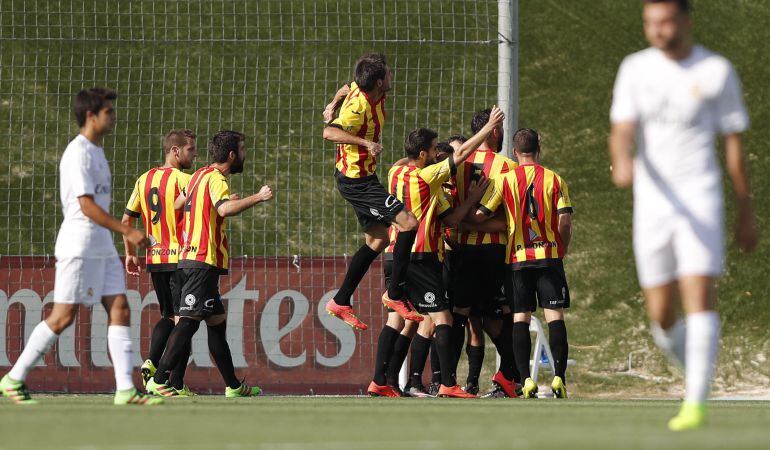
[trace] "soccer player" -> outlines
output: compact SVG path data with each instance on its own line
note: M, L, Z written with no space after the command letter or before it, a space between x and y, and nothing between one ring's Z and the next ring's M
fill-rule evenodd
M483 311L498 303L497 299L503 287L505 271L506 232L493 233L459 230L457 237L458 244L453 251L452 262L455 270L464 276L453 276L453 317L453 341L455 345L455 357L459 359L465 339L468 318L474 306ZM466 202L468 185L482 173L488 179L508 172L517 166L516 162L500 154L503 141L503 127L500 123L469 157L463 164L459 164L454 178L458 202ZM493 382L503 388L510 397L515 397L514 372L512 368L513 354L512 322L510 313L501 317L501 323L492 339L502 360L506 362L493 377ZM476 133L489 122L490 110L476 112L471 122L471 130Z
M175 323L175 309L179 300L180 288L174 278L180 250L179 235L184 224L182 209L174 210L175 199L180 195L185 195L191 176L181 171L191 168L197 153L196 136L193 131L186 129L175 129L168 132L163 139L165 162L163 166L151 169L138 177L121 221L132 228L135 219L141 219L152 245L146 250L146 268L150 275L160 308L161 316L152 331L149 353L141 368L143 383L153 376ZM184 373L187 365L187 358L183 358L181 365L173 370L170 382L176 394L186 396L193 395L183 382ZM139 259L133 247L124 236L126 259L125 264L128 275L139 276L140 271Z
M326 310L355 329L366 330L367 326L357 318L351 306L351 296L372 263L388 244L388 226L393 223L400 232L394 247L394 261L393 274L382 302L406 319L419 321L423 318L415 312L409 301L404 298L403 284L410 257L410 250L417 234L417 220L411 212L405 210L402 202L388 193L379 181L376 172L377 159L383 148L380 142L380 136L385 120L384 102L391 87L393 76L384 54L365 54L357 61L354 71L355 80L351 85L341 106L339 116L324 129L323 137L337 144L336 168L335 175L339 192L352 206L364 231L365 242L352 258L342 284L334 298L327 303ZM344 87L335 98L345 91Z
M187 357L192 337L199 327L201 321L206 321L209 349L226 384L225 397L247 397L259 395L261 391L257 386L250 387L236 377L229 346L226 340L226 313L219 294L219 276L229 273L229 248L225 228L225 218L236 215L262 202L270 200L274 194L269 186L263 186L258 193L242 199L230 194L228 177L243 171L246 154L244 134L233 131L219 131L209 142L208 151L211 164L196 171L190 180L186 196L180 196L184 201L184 239L176 273L181 290L181 301L177 313L181 317L168 338L168 343L154 375L146 384L147 391L156 395L169 397L173 395L173 388L168 385L170 372Z
M619 187L634 186L633 237L638 276L644 295L654 340L662 350L685 368L686 394L680 412L668 424L673 431L700 427L704 422L706 401L717 358L720 321L716 308L715 280L723 271L724 247L722 178L715 150L716 134L724 136L726 168L731 179L737 206L735 241L745 251L752 251L758 243L757 223L752 207L744 159L741 133L748 129L749 119L742 98L739 77L727 59L692 42L690 4L685 0L645 0L643 11L644 32L651 47L628 56L622 62L615 82L611 112L612 129L609 144L612 161L612 180ZM686 317L686 325L676 318L676 304L680 298ZM636 137L636 157L631 156Z
M516 364L523 380L523 398L534 398L539 388L530 376L529 361L531 350L531 336L529 330L531 315L538 305L543 308L549 331L549 343L553 354L555 374L551 385L555 398L567 398L565 373L568 355L568 345L563 309L570 307L569 291L562 261L567 252L572 235L571 222L572 207L566 183L559 175L539 164L541 154L538 134L534 130L525 128L517 131L513 137L514 151L520 166L508 173L494 178L481 202L474 218L481 220L491 216L502 204L508 225L507 256L506 261L511 279L514 314L513 333Z
M128 226L109 215L112 187L111 172L102 145L103 138L113 130L116 120L114 102L117 98L117 92L104 88L96 87L82 90L74 97L73 112L81 131L67 146L59 164L60 195L64 217L55 246L56 266L53 308L50 315L33 330L22 353L9 373L0 380L0 391L18 404L35 404L24 383L29 372L50 349L59 336L74 320L80 305L92 306L100 301L108 313L108 346L116 381L115 405L137 404L142 405L162 404L162 400L141 394L135 388L131 377L133 356L130 332L130 310L128 306L123 268L112 239L111 231L121 233L132 246L147 247L150 242L144 233Z

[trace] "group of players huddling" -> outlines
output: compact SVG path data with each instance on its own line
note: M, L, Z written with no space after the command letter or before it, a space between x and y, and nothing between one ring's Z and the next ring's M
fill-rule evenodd
M551 387L555 397L566 398L567 336L563 311L571 303L562 261L570 244L572 206L564 179L540 164L540 138L533 129L521 128L512 136L514 160L501 155L504 113L496 106L473 115L469 140L457 134L440 143L436 132L422 127L409 133L403 146L406 157L389 169L387 188L378 181L376 171L386 96L394 77L382 54L366 54L355 64L353 82L340 89L324 112L324 138L337 144L336 177L339 192L353 207L364 230L365 242L352 258L340 288L325 309L357 330L368 328L354 313L350 298L373 261L384 251L387 289L381 298L389 317L379 336L374 376L367 392L376 396L411 396L476 397L483 354L483 332L491 338L501 359L490 396L536 397L538 388L529 373L530 342L529 321L538 304L545 312L555 371ZM227 342L224 308L218 293L218 278L229 270L225 219L273 197L269 186L243 199L229 192L228 176L244 171L245 135L223 130L208 141L209 164L187 176L196 154L195 133L184 129L171 130L163 140L166 162L138 178L121 222L110 215L111 173L100 142L114 127L116 92L95 87L78 92L72 107L81 132L68 144L59 167L64 219L56 243L56 272L53 311L33 331L12 370L0 380L1 393L20 404L35 404L24 383L27 375L74 319L79 305L103 304L109 316L108 345L116 380L115 404L159 405L165 397L193 395L183 382L193 334L206 321L209 347L224 380L226 397L251 397L261 392L237 379ZM686 370L686 397L679 414L668 423L672 431L701 427L718 349L719 328L714 281L724 269L722 178L715 155L716 134L725 136L726 163L737 200L736 242L748 252L757 246L758 234L744 163L741 134L749 125L737 75L728 60L692 43L690 9L688 0L644 0L644 32L652 47L628 56L620 67L613 95L610 144L613 182L620 187L634 186L634 252L656 344ZM132 348L124 273L110 231L124 235L127 274L140 275L136 248L147 248L146 265L156 291L162 316L153 329L149 357L141 368L148 395L139 392L132 383ZM455 370L468 331L469 375L464 389L457 384ZM405 391L398 389L397 374L411 346L411 377ZM427 389L421 377L430 352L433 377ZM687 324L676 319L676 298L681 297ZM132 227L134 219L141 219L147 234ZM637 156L630 156L636 136Z

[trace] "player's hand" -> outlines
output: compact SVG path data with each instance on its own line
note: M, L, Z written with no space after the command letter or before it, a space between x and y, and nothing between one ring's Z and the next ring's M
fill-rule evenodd
M611 166L611 174L612 180L616 187L623 188L631 187L633 183L633 160L629 158L628 160L619 161L613 166Z
M125 261L125 266L127 274L134 276L139 276L141 271L141 267L139 265L139 260L138 256L134 255L127 255Z
M759 230L757 220L752 210L749 206L748 208L739 208L738 218L735 227L735 239L741 249L746 252L750 252L755 249L759 242Z
M147 235L143 232L137 229L132 228L126 235L126 237L129 243L141 249L151 246L151 242Z
M273 197L273 192L270 186L266 185L264 185L257 194L258 197L261 202L268 201L272 199Z
M491 108L490 117L488 123L491 127L491 128L495 128L503 123L504 119L505 119L505 115L501 108L500 108L495 105Z
M375 157L379 156L379 154L381 154L383 150L383 146L379 143L373 142L370 141L367 145L367 148L370 154Z
M468 191L467 200L475 204L479 202L483 196L486 190L490 183L490 180L482 173L477 181L473 181L470 185Z

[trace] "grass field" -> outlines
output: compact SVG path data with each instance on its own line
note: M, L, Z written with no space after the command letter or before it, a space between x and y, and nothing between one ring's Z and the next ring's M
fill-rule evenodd
M592 450L599 449L765 449L769 438L770 402L712 402L710 427L699 431L677 434L666 431L666 420L678 410L675 402L664 401L514 400L483 400L332 398L317 397L299 398L269 397L231 401L222 398L203 396L192 399L178 399L162 407L150 408L113 407L108 396L38 396L43 404L33 407L14 407L5 402L0 408L0 449L50 448L61 449L223 449L440 449L495 448Z

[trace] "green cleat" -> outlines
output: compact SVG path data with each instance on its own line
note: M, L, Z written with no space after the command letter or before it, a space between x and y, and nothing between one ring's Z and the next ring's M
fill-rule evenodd
M0 381L0 391L2 391L2 395L10 398L14 403L24 405L34 405L39 403L36 400L32 399L27 389L26 385L22 382L11 379L9 375L6 374Z
M150 359L144 361L141 367L141 374L143 385L146 388L148 382L154 375L157 369L156 368Z
M182 389L178 389L174 388L175 394L175 396L182 397L193 397L198 395L191 391L187 385L184 385Z
M567 399L567 393L566 386L563 381L561 377L555 376L552 382L551 387L554 397L555 398L560 398Z
M524 383L523 389L523 393L522 398L536 398L538 391L538 386L532 378L527 378Z
M684 401L679 413L668 422L668 426L671 431L680 431L693 430L701 427L705 424L706 406L705 402L692 402Z
M256 386L250 387L242 382L241 386L237 389L233 389L228 386L225 391L225 398L248 397L259 396L262 392L260 388Z
M153 378L151 378L147 381L146 388L146 392L149 394L160 397L172 397L178 395L176 390L172 387L166 384L162 384L155 382Z
M161 398L155 397L141 393L134 388L126 390L116 391L114 398L114 405L145 405L150 406L163 404L165 401Z

